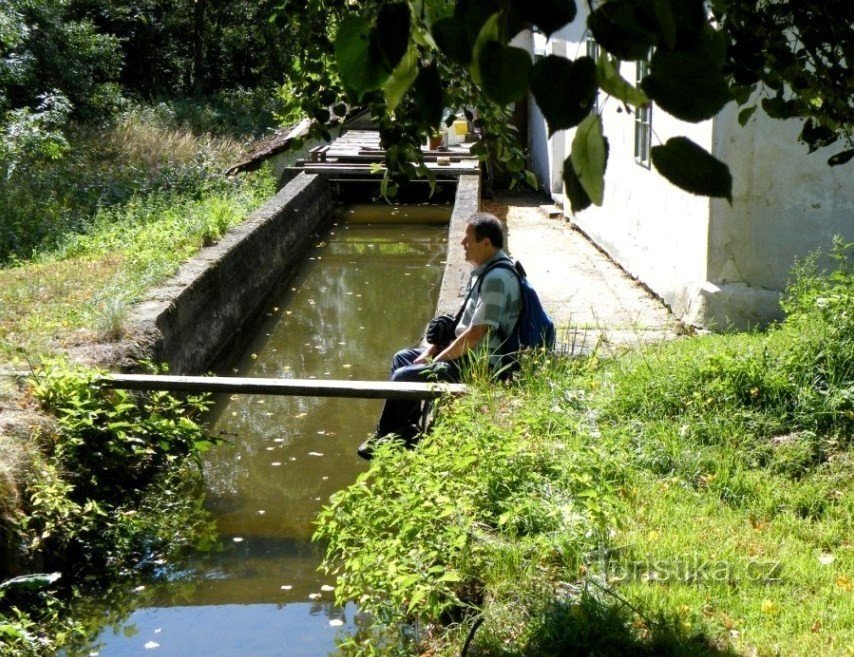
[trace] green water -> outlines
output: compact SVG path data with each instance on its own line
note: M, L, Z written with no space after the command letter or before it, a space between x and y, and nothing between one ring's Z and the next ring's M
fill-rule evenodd
M217 520L225 550L214 554L192 556L172 572L168 581L147 585L144 604L102 632L89 651L103 656L150 655L163 656L290 655L321 656L335 650L335 637L355 630L360 619L353 605L342 609L332 605L332 580L317 572L322 548L310 542L313 518L329 495L351 483L368 465L355 454L356 446L372 431L381 408L381 401L300 397L236 396L220 399L210 427L229 441L204 455L208 506ZM267 307L264 319L230 373L243 376L344 379L387 379L390 357L398 348L416 343L437 302L446 251L447 226L335 225L310 251L304 266Z

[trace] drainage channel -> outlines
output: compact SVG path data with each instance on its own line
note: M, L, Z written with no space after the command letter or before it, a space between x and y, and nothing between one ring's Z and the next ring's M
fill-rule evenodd
M193 555L158 581L148 582L140 606L103 631L84 654L112 657L146 654L167 657L200 654L212 657L240 654L315 656L334 652L337 639L353 633L360 623L356 607L339 608L333 605L332 580L317 571L323 548L311 542L314 517L330 495L350 484L368 465L355 454L356 445L372 430L383 402L374 400L236 395L218 400L210 428L228 441L204 455L207 505L216 519L225 550ZM387 378L390 355L399 347L415 343L437 303L447 250L448 206L426 216L422 208L409 214L426 223L401 225L399 213L383 212L391 223L367 223L364 207L350 212L353 221L341 220L319 237L303 266L269 303L255 336L249 338L229 374L252 377L372 380Z

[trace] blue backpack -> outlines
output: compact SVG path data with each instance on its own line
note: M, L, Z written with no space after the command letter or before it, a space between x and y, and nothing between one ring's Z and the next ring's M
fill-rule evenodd
M536 292L527 280L525 271L521 263L503 259L494 263L483 273L478 282L479 288L491 269L501 268L509 270L516 274L520 286L522 306L519 318L513 330L503 343L502 350L505 355L512 355L526 348L553 350L555 346L556 340L556 329L553 321L543 308Z

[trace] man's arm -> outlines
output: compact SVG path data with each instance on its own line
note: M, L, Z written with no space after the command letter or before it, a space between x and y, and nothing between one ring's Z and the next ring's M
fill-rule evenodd
M440 362L453 360L462 356L475 347L486 334L490 327L482 324L470 327L459 336L444 350L435 357L435 360Z

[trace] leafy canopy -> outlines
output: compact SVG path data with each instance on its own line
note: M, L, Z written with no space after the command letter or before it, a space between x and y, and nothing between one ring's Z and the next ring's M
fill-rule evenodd
M531 24L549 36L578 18L576 0L395 0L387 2L370 0L351 4L320 2L326 27L319 50L306 43L322 93L313 95L325 108L306 102L311 116L336 122L327 109L336 99L368 107L380 123L383 144L389 149L388 165L421 160L416 145L440 124L440 107L476 109L486 143L478 154L495 158L522 179L525 173L508 146L514 134L499 124L507 118L506 106L532 93L546 119L550 133L576 127L588 118L599 91L636 110L652 101L674 117L690 122L707 121L733 100L746 106L740 117L746 123L758 102L770 117L806 119L801 137L811 151L843 140L849 148L830 158L830 164L841 164L854 156L851 100L853 79L847 71L854 52L851 37L848 0L808 3L785 0L757 3L753 0L713 0L710 13L704 0L590 0L587 30L603 50L596 61L587 57L568 59L550 56L532 62L529 53L511 45L512 38ZM659 147L653 165L672 182L691 193L731 198L731 180L727 167L702 148L683 138ZM576 211L589 202L601 203L607 147L598 117L598 129L585 131L564 164L565 180ZM647 61L649 71L637 89L618 74L621 61ZM288 1L280 5L277 17L297 8ZM673 156L677 155L685 171L674 172ZM395 170L416 173L412 164Z

